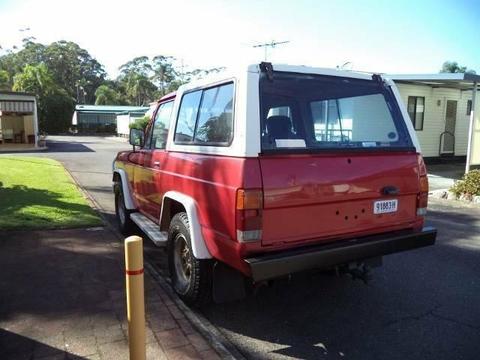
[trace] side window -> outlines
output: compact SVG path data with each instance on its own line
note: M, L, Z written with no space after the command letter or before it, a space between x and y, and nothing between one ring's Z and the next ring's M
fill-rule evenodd
M204 90L197 123L195 135L194 139L196 143L201 143L222 144L229 143L232 137L233 109L233 83Z
M165 149L169 130L170 120L174 102L170 101L161 105L160 106L156 114L156 116L152 131L151 147L157 149Z
M414 126L415 130L423 130L424 115L425 107L425 98L421 97L409 96L408 99L408 107L407 105L409 115Z
M191 143L193 140L195 129L195 125L199 106L201 98L202 91L195 91L184 95L181 102L179 111L174 139L175 143Z
M145 138L144 149L150 149L151 143L151 137L153 126L154 125L149 125L151 126L147 126L145 130Z
M234 83L230 83L185 94L182 99L180 106L175 133L175 143L186 144L209 145L226 145L231 141L233 134L233 97Z

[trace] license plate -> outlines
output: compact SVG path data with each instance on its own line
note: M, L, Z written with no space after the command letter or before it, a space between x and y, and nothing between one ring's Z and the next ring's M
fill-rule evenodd
M397 199L393 199L391 200L387 200L375 201L373 210L374 214L379 214L396 212L398 207L398 201Z

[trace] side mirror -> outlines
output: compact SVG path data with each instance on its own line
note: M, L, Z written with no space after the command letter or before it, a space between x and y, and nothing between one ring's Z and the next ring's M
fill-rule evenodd
M129 142L132 146L133 145L135 151L135 146L143 147L144 143L144 131L140 129L131 128L130 130L129 137Z

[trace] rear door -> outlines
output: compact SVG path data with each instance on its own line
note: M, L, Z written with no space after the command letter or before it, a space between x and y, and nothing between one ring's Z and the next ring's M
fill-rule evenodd
M415 220L418 185L417 157L415 153L356 153L344 154L326 153L311 155L267 155L260 158L264 190L263 233L263 245L271 245L277 243L301 242L310 239L328 239L342 235L381 232L396 226L407 227ZM396 208L394 212L379 213L379 204L384 207L391 206L387 199L396 202Z
M262 152L259 159L262 175L264 198L262 245L269 246L276 244L315 241L326 241L411 227L416 219L416 204L419 187L418 158L407 128L391 89L377 80L361 80L337 77L280 73L274 75L272 79L260 83L261 102Z

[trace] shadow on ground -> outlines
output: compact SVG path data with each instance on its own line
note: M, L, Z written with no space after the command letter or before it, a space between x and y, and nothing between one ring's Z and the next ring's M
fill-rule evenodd
M76 152L96 152L89 147L83 144L89 144L89 142L81 142L83 143L66 141L52 140L48 140L47 145L48 149L45 151L49 153L56 152L66 153L71 152L75 153Z
M269 287L261 288L256 295L241 302L203 307L202 313L230 339L247 358L264 359L282 358L286 356L305 359L434 359L475 358L479 352L480 320L480 240L478 236L479 214L458 213L449 218L457 227L443 225L439 220L446 217L444 213L432 211L429 215L440 230L436 246L385 257L383 267L372 270L373 281L367 285L344 277L336 277L317 272L301 274L275 282ZM465 227L472 231L465 233Z
M36 354L38 358L48 358L52 357L59 358L66 358L67 352L62 351L38 341L1 329L0 330L0 358L5 360L10 359L29 359L32 353ZM78 356L68 353L68 359L77 360L82 360L87 358Z
M465 170L465 162L453 162L451 163L435 164L431 164L427 165L427 169L429 174L441 177L458 180L462 178L464 174Z
M95 221L97 217L89 205L70 202L73 199L64 198L62 194L46 190L39 189L35 189L20 185L9 187L3 187L0 181L0 229L5 229L22 227L29 228L48 228L61 227L66 225L73 226L78 226L87 225L91 223L98 223L101 221ZM25 210L33 205L36 209Z
M108 341L125 340L125 333L119 325L126 322L124 283L123 253L121 245L116 238L101 228L90 229L20 232L0 232L0 261L2 272L0 279L0 329L4 329L0 334L0 359L11 359L40 357L39 353L49 350L45 343L61 352L75 350L74 346L84 341L83 346L92 346L91 353L95 352L95 338L92 344L88 341L99 328L111 329L104 336L114 336ZM2 356L2 351L7 352L16 356ZM2 345L7 343L11 345L7 348ZM24 356L28 352L31 356Z
M121 244L114 239L111 247L106 247L103 228L23 232L19 231L4 232L0 233L0 262L2 266L2 275L0 283L0 321L14 318L23 314L36 314L46 318L60 318L66 314L88 314L113 310L109 290L123 290L123 255Z

